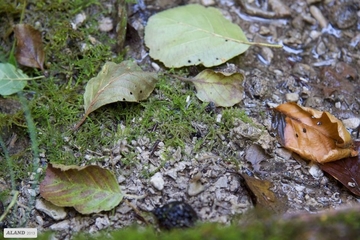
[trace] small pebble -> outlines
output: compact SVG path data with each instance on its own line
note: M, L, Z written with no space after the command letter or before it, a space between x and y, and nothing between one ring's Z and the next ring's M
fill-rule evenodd
M152 61L151 65L156 72L160 70L160 67L157 63L153 62Z
M344 29L349 28L356 24L358 20L357 11L357 10L353 3L342 3L344 4L337 5L332 9L331 20L332 23L337 27L341 29Z
M315 179L318 179L323 176L323 172L319 167L318 165L314 164L310 167L309 172Z
M70 226L70 222L69 220L65 220L54 224L50 226L50 229L54 231L61 231L68 230Z
M350 129L354 129L358 127L360 124L360 118L359 118L353 117L355 118L349 118L342 121L345 127Z
M96 218L95 223L95 225L99 230L104 229L110 226L110 222L107 216L103 217L100 217Z
M264 26L261 26L259 32L261 35L265 35L265 36L270 34L271 33L270 29Z
M99 30L103 32L108 32L112 30L113 28L113 23L111 18L107 17L104 18L99 21Z
M80 26L86 19L86 15L83 11L82 13L80 13L76 15L74 20L71 23L73 29L76 30L78 26Z
M189 196L193 196L197 195L205 190L204 186L202 185L200 181L193 181L195 182L190 182L188 186L188 191L187 191Z
M272 60L274 56L273 51L268 47L262 47L261 50L261 55L264 59L265 60L267 65L271 64Z
M206 6L210 6L215 5L215 1L213 0L202 0L201 3L202 1L202 5Z
M310 33L310 35L311 39L315 40L316 39L320 36L321 36L321 32L314 30L313 29Z
M162 174L159 172L156 173L156 174L151 177L150 181L153 186L158 190L160 191L163 190L164 186L164 182Z
M227 188L228 186L228 180L226 176L224 176L220 177L215 183L215 186L221 188Z
M328 50L323 41L320 41L317 46L316 49L317 54L321 55L325 54Z
M223 115L219 114L216 116L216 122L219 123L221 122L222 116Z
M37 199L36 201L35 208L40 211L46 214L50 217L55 220L61 220L65 218L67 214L64 209L63 207L59 207L53 204L52 203L42 199Z
M36 222L41 226L43 226L44 222L41 216L37 215L39 216L36 216Z
M310 12L313 16L319 23L319 24L322 28L326 28L328 26L328 22L327 20L322 13L316 6L312 5L310 8Z
M287 93L285 96L286 100L290 102L297 102L299 99L299 94L297 93Z
M336 102L335 105L336 108L340 109L341 107L341 102Z

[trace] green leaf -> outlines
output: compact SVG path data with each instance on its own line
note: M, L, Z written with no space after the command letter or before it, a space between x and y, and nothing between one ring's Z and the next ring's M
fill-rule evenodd
M155 73L145 72L133 62L129 61L125 61L119 64L116 64L112 62L107 62L99 73L97 77L92 78L87 84L84 95L84 107L87 115L98 108L107 104L119 101L136 102L146 99L151 93L155 87L157 74Z
M29 80L30 78L19 69L17 69L12 65L8 63L0 63L0 94L4 96L10 95L20 91L25 87L27 83L25 80Z
M147 99L155 87L157 80L157 73L145 72L133 62L129 61L125 61L119 64L111 62L107 62L96 77L90 79L86 87L84 95L84 103L85 113L83 117L74 128L75 131L85 120L88 115L95 110L107 104L119 101L136 102Z
M209 69L200 72L200 73L191 80L194 84L196 88L197 92L196 96L201 100L205 102L214 102L216 106L230 107L239 102L244 98L243 84L244 76L240 73L236 73L230 74L219 72L215 72Z
M206 8L200 5L193 4L170 9L151 16L145 29L145 42L151 51L149 53L152 58L162 61L166 67L172 68L176 68L184 66L197 65L201 64L207 67L219 65L244 52L249 48L248 41L240 27L232 23L225 18L218 9L210 7Z
M79 212L83 214L97 213L101 211L106 211L110 210L119 204L124 196L122 193L115 177L109 170L96 166L87 166L83 167L73 166L67 166L59 164L48 164L45 178L40 185L40 194L43 198L57 206L66 207L74 207Z

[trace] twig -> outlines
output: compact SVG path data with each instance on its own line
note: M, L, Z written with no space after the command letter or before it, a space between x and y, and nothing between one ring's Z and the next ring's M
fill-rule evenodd
M141 219L146 225L149 225L149 223L141 214L139 210L126 199L123 201L129 206L132 208L136 215L138 215Z
M15 204L17 200L18 194L19 196L19 191L14 191L14 194L10 203L7 207L3 214L0 217L0 222L2 222L3 221L10 210Z

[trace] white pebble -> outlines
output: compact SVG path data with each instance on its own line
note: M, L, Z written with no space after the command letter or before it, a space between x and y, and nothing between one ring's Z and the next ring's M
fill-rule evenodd
M342 121L345 127L350 129L354 129L358 127L360 124L360 118L349 118L347 119L346 119Z
M153 62L152 61L151 65L156 72L158 72L160 69L160 67L157 63Z
M207 6L215 5L215 1L213 0L202 0L201 3L202 1L202 5Z
M226 176L224 176L220 177L215 183L215 186L219 188L227 188L228 186L228 180Z
M319 23L319 24L322 28L326 28L328 26L328 22L327 20L324 16L320 10L320 9L313 5L310 8L310 12L313 16Z
M310 167L309 172L315 179L318 179L323 176L323 172L319 167L317 164L314 164Z
M56 231L63 231L69 229L70 222L69 220L65 220L54 224L50 226L50 229Z
M65 218L67 214L66 213L64 209L64 208L56 206L50 202L41 199L37 199L36 201L35 208L40 211L46 214L50 217L55 220L61 220Z
M86 15L83 11L82 13L77 14L75 18L71 24L73 29L76 30L78 26L80 26L86 19Z
M190 196L194 196L200 193L205 190L205 188L201 183L200 181L192 181L194 182L190 182L188 186L188 195Z
M219 123L221 122L222 116L223 115L219 114L216 116L216 122Z
M103 32L108 32L112 30L113 28L113 23L111 18L107 17L104 18L99 21L99 30Z
M285 95L287 101L293 102L297 102L299 99L299 94L297 93L287 93L286 96Z
M156 174L151 177L150 181L153 186L158 190L160 191L163 190L164 186L164 182L162 174L159 172L156 173Z

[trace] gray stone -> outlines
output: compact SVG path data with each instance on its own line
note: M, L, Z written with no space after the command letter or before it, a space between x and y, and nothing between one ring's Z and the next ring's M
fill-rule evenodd
M69 227L70 222L69 220L65 220L54 224L50 226L50 229L56 231L63 231L69 229L70 225Z
M47 201L42 199L37 199L36 201L35 208L40 211L46 214L50 217L55 220L61 220L65 218L67 214L64 209L65 208L56 206L50 202Z
M151 177L150 181L153 186L158 190L160 191L163 190L164 186L164 182L162 174L159 172L156 173L156 174Z

